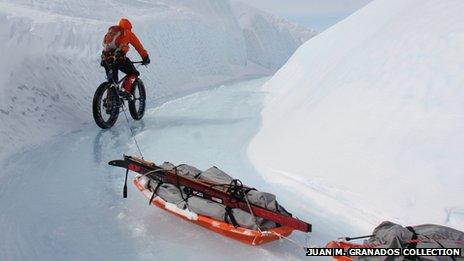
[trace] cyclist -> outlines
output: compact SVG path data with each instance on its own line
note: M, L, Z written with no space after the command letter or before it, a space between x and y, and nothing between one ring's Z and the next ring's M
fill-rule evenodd
M131 93L132 85L140 74L131 61L126 55L129 50L129 44L135 47L136 50L142 58L142 65L147 65L151 62L148 53L145 49L136 35L132 31L132 23L126 18L121 18L118 25L112 26L109 29L103 40L103 49L101 57L101 65L105 68L107 75L111 69L112 71L113 79L116 83L118 80L118 70L120 70L127 75L126 79L123 84L123 88L127 95ZM132 95L128 96L132 98Z

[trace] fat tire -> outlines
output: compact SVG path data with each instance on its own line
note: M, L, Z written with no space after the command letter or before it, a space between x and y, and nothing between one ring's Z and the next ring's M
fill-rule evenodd
M108 88L108 92L111 92L112 97L116 97L116 99L119 99L118 95L115 89L114 88L110 88L111 84L108 82L103 82L97 89L94 94L92 108L93 106L93 117L96 123L100 128L105 129L111 128L116 122L118 118L119 114L119 107L114 107L114 104L113 106L113 110L107 122L104 120L101 113L102 113L100 105L100 103L103 97L102 97L104 93Z
M135 100L131 101L128 102L129 106L129 110L132 118L135 120L139 120L143 118L146 106L146 93L143 81L141 79L137 79L133 84L131 94L132 92L133 97L135 97L135 92L138 91L139 97L140 98L139 103L139 108L136 107L136 102Z

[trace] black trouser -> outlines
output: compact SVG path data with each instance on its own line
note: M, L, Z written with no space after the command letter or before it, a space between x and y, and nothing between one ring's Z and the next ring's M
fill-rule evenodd
M104 62L103 64L103 68L104 66L107 76L111 70L109 69L113 69L112 75L115 82L118 82L118 71L120 70L127 75L131 75L132 74L137 76L141 75L140 74L135 67L129 58L125 57L120 59L119 59L115 62L111 64Z

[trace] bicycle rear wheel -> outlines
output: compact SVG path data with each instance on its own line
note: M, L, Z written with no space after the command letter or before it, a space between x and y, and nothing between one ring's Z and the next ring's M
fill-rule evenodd
M141 79L137 79L134 83L132 87L132 91L131 91L134 99L129 101L129 110L131 115L134 120L139 120L143 118L145 110L146 104L146 93L144 85L142 80Z
M120 101L119 97L115 88L113 88L109 82L103 82L97 89L94 95L93 102L93 116L96 123L100 128L105 129L111 128L116 122L118 118L119 112L119 105Z

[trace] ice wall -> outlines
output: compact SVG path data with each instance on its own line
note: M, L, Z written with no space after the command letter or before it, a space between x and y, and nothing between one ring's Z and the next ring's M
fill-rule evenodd
M124 16L132 20L135 31L151 55L152 63L148 68L141 67L140 71L147 87L150 106L157 99L165 99L225 82L254 76L271 74L277 67L264 64L253 58L249 50L250 41L245 38L243 27L228 0L131 1L125 0L94 1L86 0L75 1L41 0L8 0L0 2L0 46L2 61L0 65L0 122L0 157L22 147L26 144L35 144L64 131L74 130L83 124L91 123L91 99L96 88L104 79L104 70L98 65L102 38L108 27ZM285 62L298 45L281 45L289 55L272 57L270 53L266 54L276 64ZM301 29L301 43L308 37L305 29ZM134 60L140 59L133 49L129 55ZM276 38L285 38L289 35L280 35Z
M464 2L459 0L440 1L426 0L376 0L345 20L310 40L300 47L286 65L267 83L265 90L269 92L263 112L263 127L249 147L249 155L261 173L269 180L299 191L303 197L314 200L330 212L335 220L344 220L367 231L383 220L391 220L405 224L436 223L452 226L462 230L464 226L463 176L464 166L464 31Z

